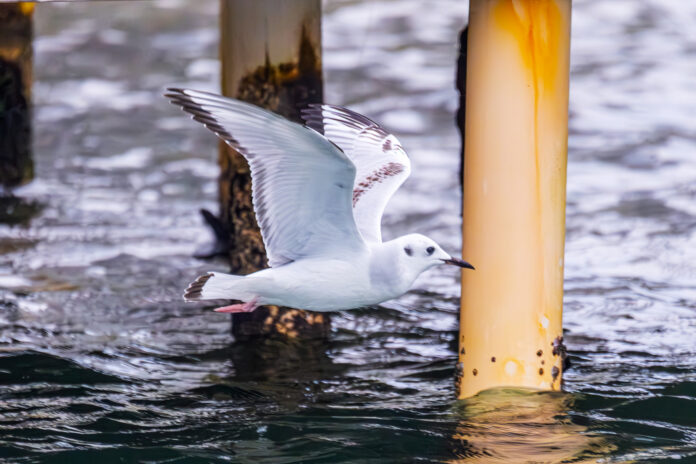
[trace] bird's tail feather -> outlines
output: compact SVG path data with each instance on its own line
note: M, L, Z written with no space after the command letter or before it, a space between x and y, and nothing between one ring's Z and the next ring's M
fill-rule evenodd
M238 276L221 273L210 272L200 276L189 285L185 291L183 297L185 301L193 301L217 299L234 299L232 292L235 281L243 278L243 276Z

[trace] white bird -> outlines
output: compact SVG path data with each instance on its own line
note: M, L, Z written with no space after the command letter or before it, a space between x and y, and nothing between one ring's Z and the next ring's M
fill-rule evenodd
M447 253L433 240L420 234L409 234L384 243L381 239L381 220L386 204L410 173L410 161L396 137L368 118L345 108L328 105L311 105L302 111L306 127L250 104L206 92L184 89L169 89L167 96L246 158L251 170L253 204L267 253L269 268L243 276L211 272L197 278L185 291L185 301L229 299L244 302L215 309L225 313L250 312L260 305L276 305L318 311L330 311L357 308L381 303L406 293L421 273L437 264L451 264L464 268L474 269L472 265Z

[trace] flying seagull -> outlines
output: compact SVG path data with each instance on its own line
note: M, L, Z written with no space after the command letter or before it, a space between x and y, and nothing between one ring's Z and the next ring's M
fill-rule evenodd
M420 234L409 234L386 242L382 241L381 220L386 203L410 174L410 161L397 138L369 118L342 107L327 105L311 105L302 111L304 126L248 103L201 91L171 88L166 95L247 159L251 171L253 204L265 247L270 268L243 276L212 272L200 276L185 290L185 301L229 299L244 302L214 309L224 313L250 312L262 305L277 305L317 311L333 311L374 305L397 297L407 292L420 274L435 265L450 264L474 270L472 265L447 253L433 240Z

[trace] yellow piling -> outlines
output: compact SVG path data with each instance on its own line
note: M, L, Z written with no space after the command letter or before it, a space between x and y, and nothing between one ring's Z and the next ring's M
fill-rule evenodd
M300 109L311 103L322 103L321 40L321 0L221 0L220 29L220 53L222 65L222 90L224 95L234 97L276 112L292 120L301 121ZM230 263L233 272L244 274L266 267L265 250L252 208L249 167L243 157L225 144L221 144L219 160L221 169L220 186L221 221L231 232ZM320 337L328 335L328 316L290 309L272 307L259 309L249 314L233 315L233 332L237 338L270 335Z
M492 387L509 386L560 390L564 352L562 336L562 315L569 62L571 0L470 0L467 64L463 213L463 255L476 266L476 271L462 273L460 348L457 381L459 398L465 398Z

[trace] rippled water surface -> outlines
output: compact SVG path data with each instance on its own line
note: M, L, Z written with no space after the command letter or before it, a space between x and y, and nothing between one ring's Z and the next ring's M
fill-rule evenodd
M202 270L226 270L225 261L203 262L191 256L208 239L197 209L216 209L216 140L161 97L163 87L174 85L217 90L217 1L169 1L39 5L36 10L35 71L35 180L0 205L0 455L4 462L234 462L238 463L351 462L696 462L696 86L696 3L677 0L574 1L566 269L565 324L573 366L565 375L565 393L494 391L463 402L453 400L459 284L453 269L435 269L419 280L415 291L382 307L335 314L329 341L233 343L228 318L180 300L181 289ZM454 252L460 243L459 138L453 123L458 97L453 85L457 34L466 20L466 1L332 1L324 6L324 58L327 102L352 106L393 128L413 158L413 175L389 206L385 229L389 237L416 230L430 235Z

